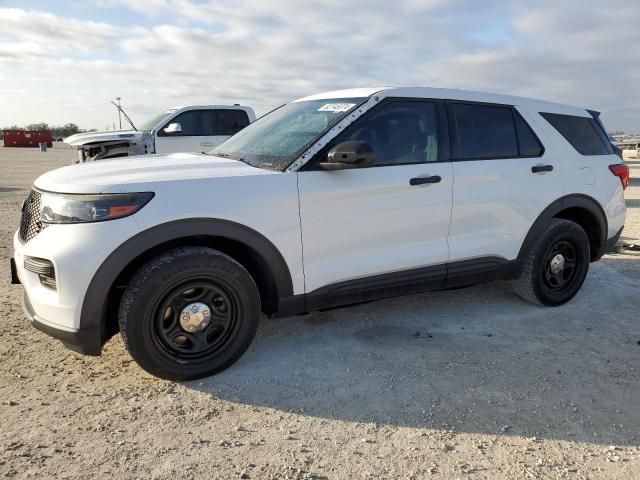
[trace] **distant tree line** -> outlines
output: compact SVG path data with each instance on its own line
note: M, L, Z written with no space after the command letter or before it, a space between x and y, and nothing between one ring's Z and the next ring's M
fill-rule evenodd
M2 129L5 130L9 130L13 129L33 131L40 130L51 131L53 138L56 139L61 137L64 138L79 133L90 131L96 131L96 129L85 130L79 128L75 123L68 123L62 126L52 125L42 122L44 123L37 123L31 124L21 127L15 125Z

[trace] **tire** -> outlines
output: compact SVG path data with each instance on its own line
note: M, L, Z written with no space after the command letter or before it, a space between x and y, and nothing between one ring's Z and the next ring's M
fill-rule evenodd
M520 278L512 282L513 287L517 295L523 299L535 304L546 306L559 306L571 300L577 293L581 287L588 272L590 260L590 244L586 232L577 224L567 220L554 218L550 220L547 226L531 249L527 254Z
M250 345L256 333L261 311L259 292L250 274L234 259L214 249L203 247L184 247L168 251L151 260L135 273L123 295L119 312L119 326L126 348L137 363L146 371L163 379L181 381L209 376L226 369L240 358Z

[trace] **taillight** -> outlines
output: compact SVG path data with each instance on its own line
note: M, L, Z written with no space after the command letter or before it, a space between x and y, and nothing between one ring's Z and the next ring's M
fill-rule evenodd
M609 165L610 170L615 176L619 177L624 190L628 187L629 179L629 166L623 163L617 164Z

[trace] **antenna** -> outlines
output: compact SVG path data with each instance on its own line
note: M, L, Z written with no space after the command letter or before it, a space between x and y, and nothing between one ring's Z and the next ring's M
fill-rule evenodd
M119 104L114 103L116 102L111 101L111 102L118 110L120 115L120 113L121 113L134 130L138 130L130 118ZM118 102L120 100L119 96L118 98Z
M119 125L119 129L122 130L121 111L121 97L116 97L116 99L118 103L117 107L118 107Z

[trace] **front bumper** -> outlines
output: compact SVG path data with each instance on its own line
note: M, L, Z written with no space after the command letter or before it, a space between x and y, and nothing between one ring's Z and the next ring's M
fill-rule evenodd
M58 328L52 325L45 320L38 317L35 313L26 292L23 295L22 305L24 313L35 328L52 337L62 341L65 347L82 354L96 356L100 356L102 344L100 329L66 330Z
M124 240L139 231L134 221L128 217L108 222L66 225L52 225L43 230L27 242L22 242L17 232L14 237L14 262L12 262L12 280L21 283L24 289L23 310L34 327L61 341L72 350L91 355L99 355L102 347L107 338L100 315L82 315L87 289L99 267L112 251ZM25 261L30 258L36 258L50 261L55 271L55 288L49 288L43 284L39 274L25 267Z

